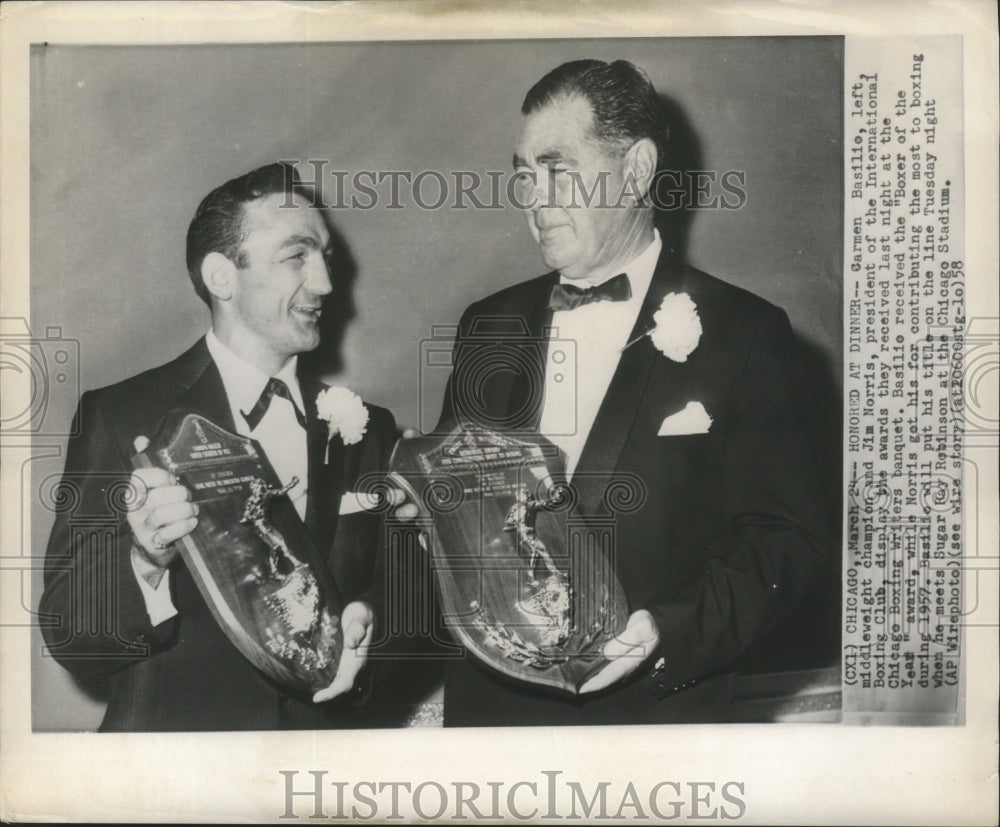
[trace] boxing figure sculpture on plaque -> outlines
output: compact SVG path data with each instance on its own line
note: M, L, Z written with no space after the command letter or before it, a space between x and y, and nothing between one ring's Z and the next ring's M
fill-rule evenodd
M466 423L447 435L400 440L392 457L390 478L417 504L430 539L433 566L446 624L473 656L507 676L576 694L587 678L608 663L602 652L605 643L625 628L627 603L608 556L613 535L591 529L571 514L575 499L573 488L562 480L563 462L559 450L541 436L500 433Z
M176 475L200 508L197 529L180 540L180 554L217 622L237 649L268 676L291 688L312 692L327 687L335 677L343 644L340 628L341 597L294 507L284 495L298 480L283 487L265 455L253 440L230 433L196 413L173 410L162 422L146 450L132 458L135 467L160 467Z

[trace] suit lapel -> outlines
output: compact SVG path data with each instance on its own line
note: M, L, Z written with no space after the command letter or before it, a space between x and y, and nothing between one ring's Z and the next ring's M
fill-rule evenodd
M175 407L191 410L231 432L236 432L231 410L221 376L203 338L194 347L180 358L188 362L183 368L190 371L190 383L185 391L178 397Z
M661 356L646 334L654 327L653 317L666 294L681 287L682 269L672 254L665 249L659 260L641 309L628 341L633 342L624 351L589 434L573 477L581 513L591 515L599 511L607 487L618 464L627 439L631 432L654 367Z
M339 436L329 440L327 422L318 417L315 399L324 386L316 377L300 372L299 381L303 396L307 426L308 472L308 494L305 523L317 546L323 553L332 545L337 525L341 498L344 492L345 476L345 446Z
M518 358L518 369L510 372L512 377L507 402L505 422L509 423L516 430L536 430L540 420L544 398L544 379L548 345L548 332L552 325L552 313L547 307L552 285L557 281L558 275L552 272L548 277L539 282L539 287L522 317L527 337L526 346Z

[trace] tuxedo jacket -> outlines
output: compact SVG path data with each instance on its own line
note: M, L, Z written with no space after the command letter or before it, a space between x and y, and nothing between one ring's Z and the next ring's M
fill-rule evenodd
M732 697L733 663L752 645L782 623L820 577L833 575L829 514L807 418L791 329L785 312L753 294L679 263L663 252L629 341L592 426L571 482L577 493L576 517L585 519L614 516L613 565L628 601L628 611L649 610L659 630L660 646L630 678L596 695L572 696L509 680L468 657L448 668L445 690L445 725L640 723L728 720ZM461 319L440 428L464 419L496 428L530 428L538 425L551 315L546 306L557 272L500 291L468 308ZM696 305L703 333L686 361L676 361L661 353L644 333L654 327L653 316L668 293L686 293ZM658 437L662 420L683 410L691 402L700 402L712 420L707 432ZM625 509L622 492L636 499Z
M132 471L133 439L139 435L152 436L165 413L178 408L197 412L230 431L236 431L220 374L203 339L174 361L109 387L83 394L78 409L46 558L45 586L40 605L43 632L51 655L77 677L105 682L109 701L101 731L214 730L345 727L382 725L374 706L357 706L356 694L320 705L269 680L238 652L218 626L179 556L171 567L170 588L177 615L153 628L129 560L133 539L117 494ZM346 602L369 598L379 549L379 515L367 512L339 515L341 497L363 473L384 471L395 437L395 424L389 411L370 405L367 432L360 442L346 447L339 435L330 440L327 462L327 423L317 417L315 399L322 386L318 379L300 370L299 381L306 410L308 454L308 497L305 524ZM287 497L280 497L273 506L295 511Z

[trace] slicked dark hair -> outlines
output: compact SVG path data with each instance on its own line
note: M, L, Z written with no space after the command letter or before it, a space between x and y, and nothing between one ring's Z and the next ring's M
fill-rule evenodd
M210 294L201 276L201 265L210 252L219 252L242 268L249 265L242 245L247 236L244 226L244 205L274 194L300 195L306 198L312 206L321 206L311 188L302 183L293 164L278 162L261 167L229 181L210 192L199 205L188 229L186 247L186 262L189 275L197 295L210 307Z
M521 109L522 115L528 115L551 103L578 96L590 102L593 114L593 135L609 153L621 155L639 139L648 138L655 143L657 151L657 171L667 169L667 153L670 129L665 107L654 87L644 72L629 61L617 60L611 63L592 59L585 59L564 63L548 73L530 89L524 99Z

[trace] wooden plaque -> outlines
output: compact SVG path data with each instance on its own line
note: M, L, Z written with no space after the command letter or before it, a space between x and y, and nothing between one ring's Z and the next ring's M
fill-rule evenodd
M330 685L336 672L342 648L340 596L307 531L263 452L255 441L228 432L196 413L173 411L165 417L147 449L133 458L134 467L160 467L175 474L200 506L197 529L179 541L180 554L217 622L236 648L264 673L290 688L312 692Z
M607 543L571 515L576 493L562 481L564 463L558 449L542 437L505 434L466 424L446 436L403 439L397 444L391 463L391 479L409 493L429 527L433 565L446 625L474 657L509 677L573 693L607 662L602 653L604 644L624 628L627 618L626 599L605 554Z

